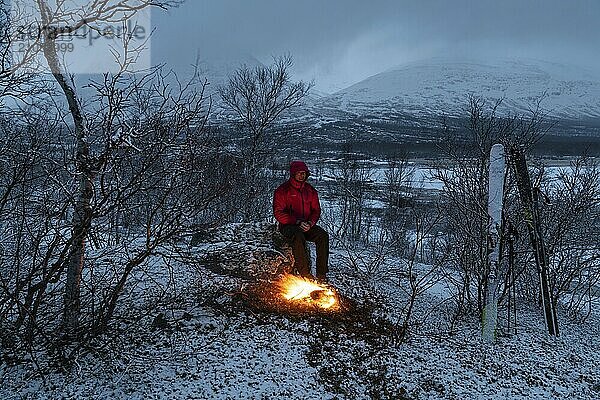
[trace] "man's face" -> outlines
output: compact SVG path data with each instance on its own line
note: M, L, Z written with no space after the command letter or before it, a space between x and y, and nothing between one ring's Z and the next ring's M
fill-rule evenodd
M294 179L297 181L302 182L306 181L307 177L307 172L305 171L299 171L294 174Z

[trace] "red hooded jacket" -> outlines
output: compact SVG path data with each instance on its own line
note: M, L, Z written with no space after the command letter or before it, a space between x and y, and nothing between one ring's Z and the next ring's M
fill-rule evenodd
M273 205L273 212L275 217L280 224L296 224L303 221L309 222L311 225L315 225L321 215L321 210L317 191L311 185L306 182L299 182L292 178L295 172L304 170L309 172L304 163L298 162L292 162L290 169L292 177L277 188L274 194Z

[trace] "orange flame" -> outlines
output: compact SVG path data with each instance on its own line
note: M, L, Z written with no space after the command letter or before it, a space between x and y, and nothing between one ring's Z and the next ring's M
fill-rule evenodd
M324 285L321 285L311 280L288 274L283 276L277 283L281 289L282 295L286 300L294 302L301 302L305 304L314 305L324 309L330 310L335 309L339 306L337 295L332 289Z

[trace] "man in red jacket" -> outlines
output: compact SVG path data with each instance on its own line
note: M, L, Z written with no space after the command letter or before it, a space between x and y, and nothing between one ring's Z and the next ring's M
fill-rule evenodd
M316 243L316 276L318 280L325 281L328 270L329 242L329 237L327 232L316 224L321 214L321 210L317 191L306 181L310 173L305 163L301 161L292 161L290 165L290 179L278 187L274 193L273 206L273 213L279 224L279 231L290 240L295 261L295 268L300 275L306 277L311 277L306 250L306 240Z

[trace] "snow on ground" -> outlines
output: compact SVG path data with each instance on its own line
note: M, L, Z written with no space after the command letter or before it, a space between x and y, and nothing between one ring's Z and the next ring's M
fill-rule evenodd
M419 298L414 327L406 343L398 342L401 332L398 322L406 299L397 277L370 279L346 266L339 251L332 252L331 281L354 306L342 315L280 313L258 309L247 302L245 288L258 280L266 281L290 267L289 252L273 243L273 230L264 224L243 225L237 224L209 233L201 245L191 249L197 261L173 265L174 270L164 274L177 276L176 293L156 304L139 323L123 325L119 334L110 333L87 344L91 352L80 352L73 366L63 373L41 350L35 352L37 367L32 362L14 366L0 364L0 399L111 398L144 399L584 399L600 399L600 321L596 314L587 323L575 323L560 317L562 333L558 339L545 335L542 312L524 303L519 306L517 335L499 337L495 346L485 346L480 342L478 321L462 322L451 336L442 328L448 324L443 307L432 308L446 292L435 285ZM126 304L120 315L135 315L148 304ZM423 271L428 266L418 265L416 272Z
M317 382L317 371L305 363L304 356L307 350L305 338L274 325L258 325L253 318L194 317L194 322L178 333L158 334L138 345L131 343L124 345L116 359L110 360L88 357L78 360L80 368L76 367L68 374L50 374L45 377L46 384L39 378L30 378L25 382L4 382L9 385L0 391L3 399L20 398L113 398L146 399L178 398L185 399L298 398L320 398L324 391ZM23 377L27 377L27 371L20 371ZM13 374L13 379L19 379L18 374Z

